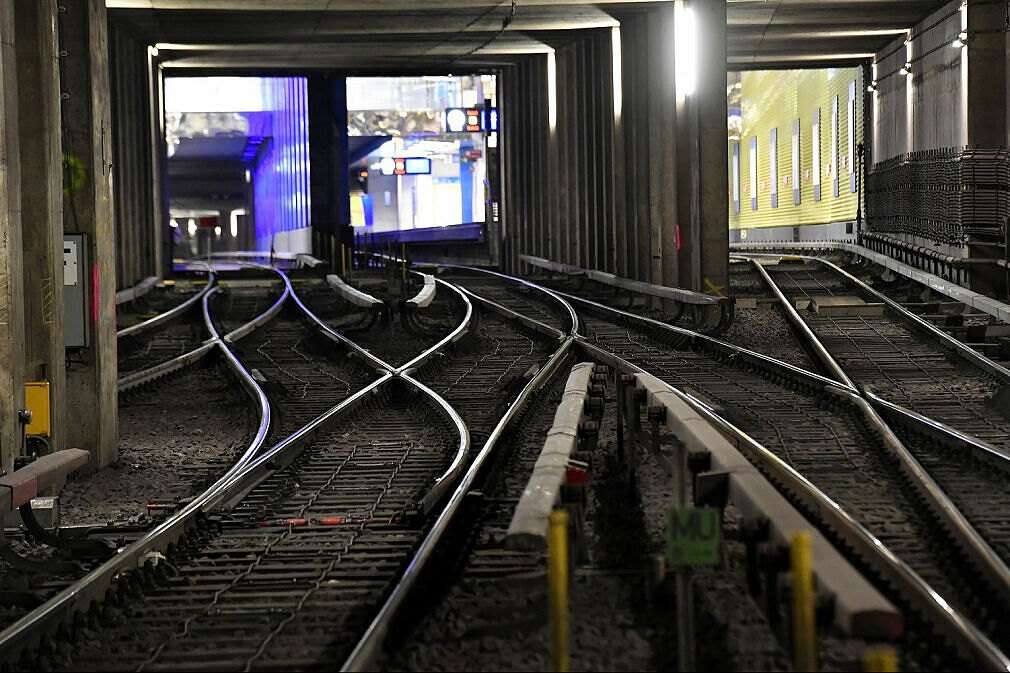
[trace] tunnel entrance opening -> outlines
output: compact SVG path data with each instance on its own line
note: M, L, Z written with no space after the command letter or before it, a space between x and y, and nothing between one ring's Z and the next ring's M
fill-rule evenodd
M165 79L165 127L168 173L167 184L173 258L205 257L215 253L243 250L287 252L311 252L309 209L308 95L305 77L169 77Z

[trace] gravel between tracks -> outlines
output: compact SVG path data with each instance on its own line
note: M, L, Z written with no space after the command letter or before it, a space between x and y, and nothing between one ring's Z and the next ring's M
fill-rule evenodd
M225 471L248 445L258 421L245 392L226 371L222 362L202 363L136 391L119 396L119 459L112 465L76 478L65 486L60 495L63 524L104 522L145 516L148 497L159 504L193 496Z
M646 570L664 545L664 513L675 501L670 479L651 449L638 445L637 492L631 489L623 466L617 461L614 398L611 384L598 444L594 450L588 492L585 529L588 559L576 569L570 588L570 638L571 670L676 670L675 593L665 585L652 595L647 589ZM499 670L526 671L551 670L545 571L490 581L458 581L395 653L379 663L382 670ZM696 670L746 671L751 670L791 671L790 657L774 637L764 613L747 593L744 544L732 539L724 540L725 567L695 570ZM821 633L821 670L858 670L858 659L866 643ZM725 510L724 529L731 539L742 518L732 505ZM528 437L529 442L543 441L541 437Z

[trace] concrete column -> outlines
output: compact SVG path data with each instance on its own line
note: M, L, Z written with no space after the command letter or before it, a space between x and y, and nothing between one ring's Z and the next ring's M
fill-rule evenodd
M22 369L16 364L22 361L24 350L22 264L22 241L16 61L14 38L14 4L0 1L0 467L7 473L13 469L14 458L20 451L22 438L17 412L24 407L24 391Z
M18 112L23 230L23 263L25 347L22 365L23 380L49 380L50 386L51 449L63 449L66 424L63 267L62 175L60 125L60 100L56 0L15 0Z
M677 160L679 144L675 134L677 116L676 103L672 5L665 3L662 7L648 12L617 16L621 23L621 43L622 95L620 119L614 121L620 137L615 143L618 215L616 236L624 241L624 250L618 248L616 268L623 268L628 277L658 284L678 285L677 235L679 187L677 181Z
M333 114L336 120L335 130L336 152L338 165L336 171L337 190L336 194L338 215L336 237L336 248L339 252L340 242L350 247L353 242L353 231L351 225L350 199L349 160L349 147L348 132L346 120L348 116L347 107L347 90L345 77L336 77L332 79L333 103ZM340 268L338 263L335 268Z
M83 0L67 4L60 23L60 46L68 53L61 62L64 92L67 96L64 109L64 152L72 162L82 167L78 180L70 180L64 204L64 227L66 232L87 234L88 292L88 345L67 372L67 445L88 449L92 454L92 467L104 467L117 459L117 352L115 314L115 229L112 203L113 178L111 162L111 123L107 21L105 0Z
M694 0L682 4L693 9L696 25L697 63L695 92L688 96L680 95L679 136L682 146L678 156L679 184L690 191L681 195L679 201L682 239L681 260L682 267L681 282L691 289L714 294L725 293L728 287L728 183L726 81L726 3Z
M967 8L968 39L967 44L967 143L969 147L996 148L1004 146L1007 132L1007 74L1006 51L1007 42L1004 28L1006 8L1003 3L980 3L969 2Z
M334 112L334 87L331 77L326 75L313 75L308 78L308 107L310 178L310 221L313 233L314 255L325 260L330 252L329 238L340 218L341 209L338 196L337 174L339 167L336 145L335 126L339 121Z
M666 2L649 23L649 41L651 54L649 131L650 145L653 154L650 176L650 211L654 240L652 255L654 270L651 282L667 286L679 286L677 238L677 203L683 197L678 188L676 158L680 152L675 132L677 124L676 92L675 43L670 37L674 32L674 5Z

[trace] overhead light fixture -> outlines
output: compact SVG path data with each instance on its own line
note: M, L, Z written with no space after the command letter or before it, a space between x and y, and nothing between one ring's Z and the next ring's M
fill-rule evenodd
M957 48L964 47L967 43L968 38L967 31L961 31L951 45Z
M557 76L556 55L553 49L547 55L548 116L548 123L551 131L555 130L557 123Z
M691 96L695 91L697 79L697 28L693 9L689 7L683 7L679 2L676 6L680 11L675 14L674 21L675 27L676 65L676 90L686 96Z

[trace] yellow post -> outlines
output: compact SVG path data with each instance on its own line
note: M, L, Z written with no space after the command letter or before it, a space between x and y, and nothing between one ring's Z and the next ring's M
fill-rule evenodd
M346 246L342 243L340 247L341 255L341 277L346 279Z
M794 535L791 541L791 564L793 603L793 633L794 667L795 671L817 671L818 661L815 614L815 597L813 584L811 535L805 531Z
M549 519L548 579L549 583L549 615L551 630L552 670L563 672L569 671L568 614L568 537L567 532L568 512L562 509L551 512Z
M868 672L879 673L892 673L898 671L898 659L894 648L886 646L870 647L864 654L863 661L863 670Z

